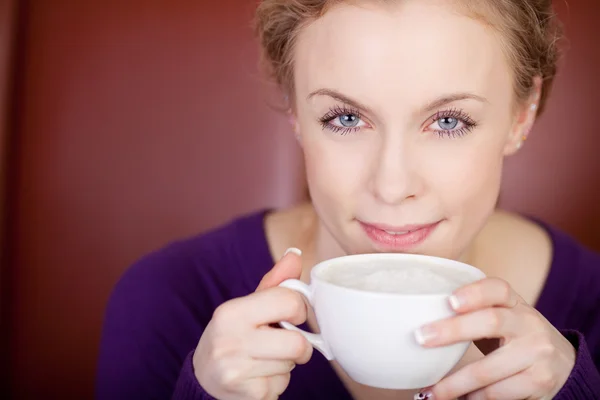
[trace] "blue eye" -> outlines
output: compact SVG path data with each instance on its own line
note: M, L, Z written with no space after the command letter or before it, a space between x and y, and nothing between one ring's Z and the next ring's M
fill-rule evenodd
M440 111L432 118L433 122L427 127L439 136L444 137L452 137L452 138L464 136L477 126L477 123L464 112L460 110L452 109L454 110Z
M442 130L451 130L455 129L458 125L459 124L459 120L455 118L449 117L445 117L438 120L438 124Z
M358 110L350 109L349 108L336 106L330 110L327 114L320 119L320 122L323 128L343 135L354 132L359 130L367 125L362 119Z
M355 127L359 124L360 120L360 119L357 115L353 114L346 114L338 117L337 118L340 124L344 127L350 128Z

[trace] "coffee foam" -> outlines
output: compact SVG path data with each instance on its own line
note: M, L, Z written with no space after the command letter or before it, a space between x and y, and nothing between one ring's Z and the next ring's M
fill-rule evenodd
M324 280L335 285L365 291L404 294L426 294L449 293L473 280L471 275L467 272L451 267L427 263L412 263L389 260L378 260L369 262L339 264L330 266L323 270L319 275Z

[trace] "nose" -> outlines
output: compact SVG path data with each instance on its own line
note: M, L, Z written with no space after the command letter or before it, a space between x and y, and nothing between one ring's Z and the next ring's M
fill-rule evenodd
M393 205L399 204L406 199L415 197L421 189L422 185L422 181L416 164L417 158L415 152L411 150L410 144L405 142L395 142L383 140L381 144L378 152L375 156L372 180L372 191L375 197L384 204Z

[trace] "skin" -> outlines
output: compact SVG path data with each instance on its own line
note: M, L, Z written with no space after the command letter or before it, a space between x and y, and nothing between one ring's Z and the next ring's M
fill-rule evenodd
M527 102L518 102L513 91L514 76L498 36L489 27L465 15L445 1L403 1L392 5L338 5L300 32L294 54L295 80L294 127L304 152L312 203L269 215L266 221L267 238L274 258L281 258L286 248L294 246L304 249L303 259L290 252L264 278L256 293L221 305L207 327L194 356L195 374L204 388L217 399L274 399L287 388L291 366L309 360L311 348L298 333L273 329L268 325L284 319L298 324L307 319L310 327L318 332L316 320L299 295L276 286L288 277L308 280L311 266L322 260L347 254L390 251L367 237L359 221L395 226L440 222L429 238L407 251L456 259L478 266L490 277L456 292L460 305L454 318L421 328L425 346L437 346L470 339L476 342L456 368L438 384L421 392L437 399L469 398L532 399L551 398L564 384L574 364L575 350L533 307L546 279L551 259L551 243L542 228L522 218L495 210L504 159L515 152L535 121L540 84L538 79ZM379 390L353 383L334 361L332 365L355 399L411 399L415 393ZM499 338L501 347L492 353L481 339ZM342 120L357 123L348 128Z
M513 152L522 129L513 112L513 78L497 38L476 21L432 2L401 2L399 6L389 9L351 6L338 7L305 29L299 37L296 52L296 106L297 126L305 156L307 176L313 204L320 220L323 246L318 249L320 259L344 253L362 253L382 249L370 243L357 221L398 225L443 221L428 241L410 251L455 259L464 257L469 245L493 212L497 200L504 156ZM462 137L445 134L441 137L432 132L440 126L435 120L437 112L459 110L480 125ZM336 133L322 127L319 120L336 106L359 111L363 116L360 129ZM368 107L372 112L351 107L327 95L310 95L323 88L331 89ZM466 92L483 99L457 101L433 108L427 106L441 99Z

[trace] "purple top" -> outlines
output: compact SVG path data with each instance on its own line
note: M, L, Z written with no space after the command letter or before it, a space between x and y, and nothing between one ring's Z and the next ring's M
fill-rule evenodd
M96 397L100 400L139 399L212 399L200 386L194 375L191 356L216 307L227 300L252 293L265 273L271 269L274 263L269 251L263 224L265 211L242 217L208 233L172 244L143 258L127 271L116 286L108 304L102 337L97 375ZM600 273L600 256L584 248L568 236L548 226L544 226L551 236L554 250L552 265L536 308L571 341L577 350L576 364L567 382L555 399L600 399ZM350 395L326 359L316 350L309 363L294 369L290 385L280 399L352 399ZM301 328L308 329L305 323Z

